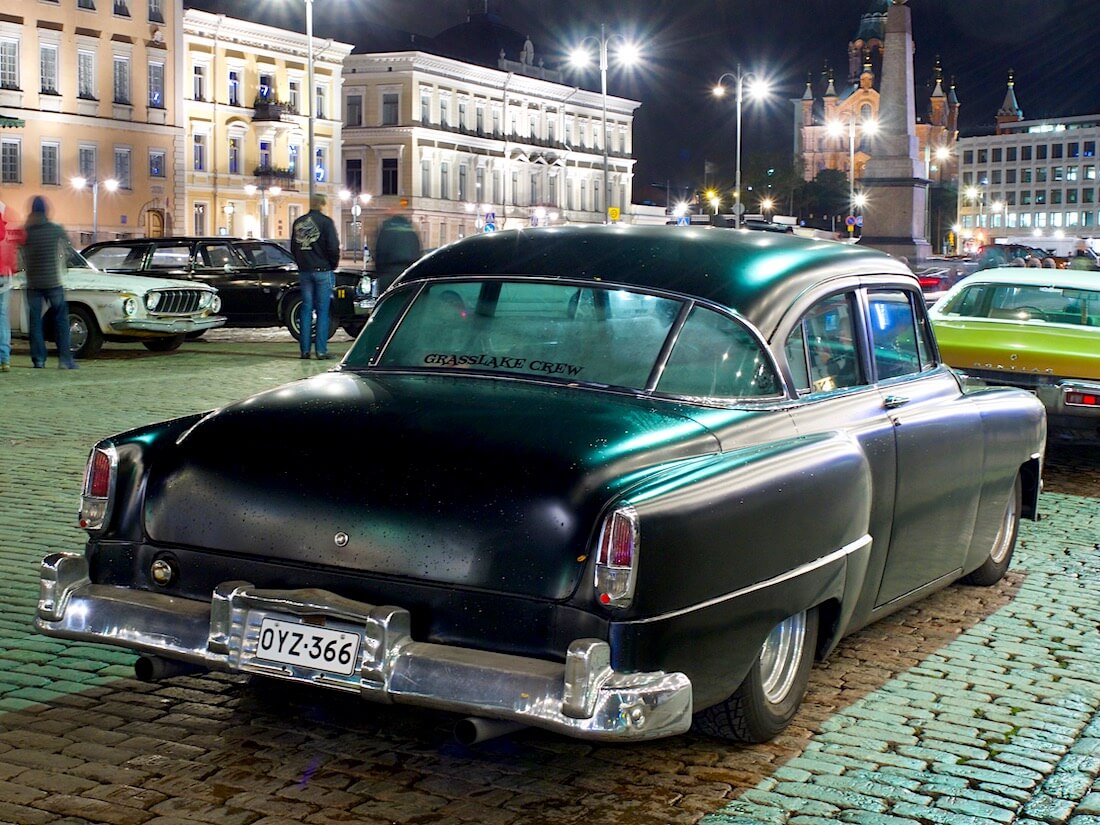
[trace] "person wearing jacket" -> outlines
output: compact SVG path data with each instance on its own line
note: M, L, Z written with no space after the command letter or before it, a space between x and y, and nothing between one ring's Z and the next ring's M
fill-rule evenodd
M315 194L310 198L310 210L293 222L291 234L291 251L299 270L300 289L302 298L299 323L300 331L300 358L309 359L312 342L318 361L330 358L327 350L330 306L334 285L334 271L340 260L340 246L334 222L320 211L326 206L325 195Z
M41 196L35 196L32 201L30 215L26 221L23 251L32 364L36 368L44 368L47 354L43 326L43 301L47 302L53 311L56 324L56 340L60 367L64 369L77 369L70 345L70 325L63 280L67 267L69 244L65 231L59 224L49 221L47 203Z
M16 231L14 227L9 229L7 224L14 219L3 202L0 202L0 372L10 372L11 335L9 313L9 299L13 276L16 266Z

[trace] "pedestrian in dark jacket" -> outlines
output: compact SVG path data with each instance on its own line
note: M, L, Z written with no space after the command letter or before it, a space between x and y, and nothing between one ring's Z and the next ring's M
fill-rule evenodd
M34 368L41 368L45 366L47 352L44 338L43 319L43 301L47 302L53 311L56 328L56 340L60 368L77 369L71 350L69 317L63 282L67 266L69 243L65 230L58 224L48 220L48 208L44 197L34 196L25 226L23 249L24 266L26 277L26 296L28 309L31 358Z
M312 342L318 360L329 359L328 346L330 305L334 284L334 271L340 260L340 246L335 226L332 220L321 212L327 202L324 195L316 194L311 197L309 211L293 222L291 234L291 250L299 271L299 280L302 299L299 321L300 334L299 339L301 359L309 359Z

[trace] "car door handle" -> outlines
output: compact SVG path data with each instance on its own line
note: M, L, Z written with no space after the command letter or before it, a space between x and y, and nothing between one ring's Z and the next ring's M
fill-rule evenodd
M886 409L894 409L902 406L908 403L910 399L908 397L899 395L889 395L884 398L884 405Z

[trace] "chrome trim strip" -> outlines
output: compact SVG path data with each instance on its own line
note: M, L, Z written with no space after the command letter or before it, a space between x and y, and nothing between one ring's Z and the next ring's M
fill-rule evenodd
M693 705L691 681L682 673L651 672L619 673L611 669L611 645L600 639L577 639L570 644L565 663L412 640L410 612L399 607L369 605L318 589L262 590L243 580L219 584L209 602L180 598L161 593L90 583L87 559L77 554L53 554L43 561L36 629L50 636L110 644L218 670L255 673L357 694L370 701L408 704L537 726L582 739L605 741L640 741L683 733L690 729ZM256 658L260 629L266 616L360 633L362 644L357 668L348 676Z
M664 621L682 616L742 597L748 594L783 583L833 563L865 548L873 541L870 535L864 536L824 556L767 580L756 583L728 594L677 610L651 617L618 623L625 625L641 625Z

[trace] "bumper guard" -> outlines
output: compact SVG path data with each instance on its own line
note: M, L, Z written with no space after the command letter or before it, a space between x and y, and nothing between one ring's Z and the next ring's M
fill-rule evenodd
M609 643L595 639L577 639L570 644L565 663L417 641L410 636L410 613L399 607L370 605L317 589L261 590L244 581L224 582L215 589L210 603L129 588L90 583L85 557L63 552L43 559L36 627L42 633L63 638L116 645L217 670L259 674L358 694L366 700L414 705L523 723L584 739L611 741L644 740L685 733L691 725L692 695L690 680L679 672L618 673L611 669ZM294 621L361 634L358 665L347 676L256 658L258 639L264 618Z

